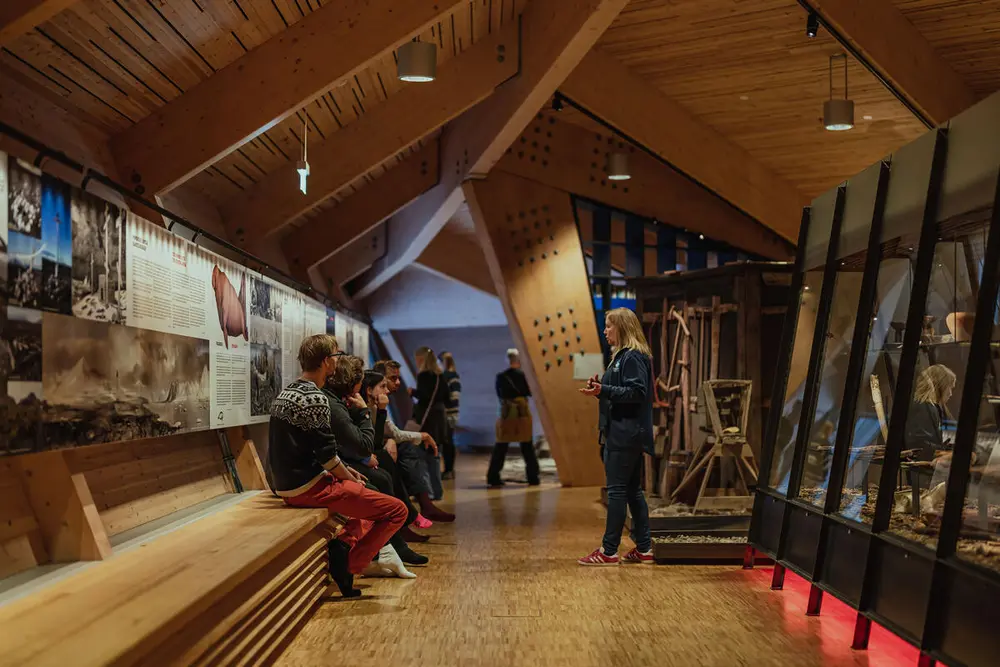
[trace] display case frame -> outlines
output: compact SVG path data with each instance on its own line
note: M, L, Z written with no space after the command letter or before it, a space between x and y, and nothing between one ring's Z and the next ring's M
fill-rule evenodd
M880 164L861 277L861 285L826 490L821 507L799 497L817 400L840 254L838 250L846 192L853 180L838 186L802 400L786 487L774 484L770 472L777 462L778 434L788 384L804 282L807 239L816 211L805 209L773 392L750 531L750 545L775 560L772 589L781 590L786 568L812 583L806 614L821 614L823 594L832 594L858 611L853 648L866 649L872 621L880 624L921 650L921 664L978 665L994 664L1000 641L990 621L989 604L1000 600L1000 572L957 555L977 435L985 380L995 360L995 331L1000 280L1000 154L992 161L992 208L979 281L965 376L957 382L962 392L936 544L930 550L888 530L895 500L893 493L879 493L870 524L844 516L841 504L855 429L856 409L863 386L868 343L875 317L886 199L893 168L889 160ZM924 331L924 318L939 231L943 185L949 161L949 127L933 130L933 147L920 221L920 234L914 262L899 361L878 489L895 489L911 403L897 398L913 396ZM1000 96L983 102L1000 110Z

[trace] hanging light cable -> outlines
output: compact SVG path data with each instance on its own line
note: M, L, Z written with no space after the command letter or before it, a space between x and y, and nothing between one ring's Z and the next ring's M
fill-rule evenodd
M299 188L303 195L307 193L307 179L310 173L310 169L308 161L308 115L303 120L303 148L302 159L297 164L297 171L299 175Z
M829 98L824 104L824 127L830 131L845 131L854 128L854 102L848 98L848 63L846 54L836 54L829 57ZM834 59L843 58L844 62L844 99L834 99L833 69L834 65Z

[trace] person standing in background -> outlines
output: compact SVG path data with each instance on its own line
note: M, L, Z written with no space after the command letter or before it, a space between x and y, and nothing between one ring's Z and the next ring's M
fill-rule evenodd
M600 379L595 374L579 392L599 399L599 436L605 468L608 500L606 530L602 546L577 561L582 565L615 565L619 563L618 550L626 518L626 509L631 510L632 522L630 534L637 545L620 560L629 563L653 563L648 510L642 487L644 453L653 454L652 389L652 354L637 316L628 308L618 308L607 313L604 335L613 352L611 364Z
M519 353L515 348L507 349L508 369L496 375L495 387L500 406L500 414L496 424L496 443L492 453L487 476L487 484L489 488L498 488L505 485L500 476L510 443L518 441L526 466L526 474L529 485L536 486L540 484L539 473L539 465L534 447L532 427L532 417L528 401L532 395L525 375L521 368Z
M427 347L419 347L415 354L416 365L419 370L416 380L416 388L411 393L416 402L412 418L420 425L414 430L429 433L436 443L446 443L448 434L446 407L449 398L447 385L442 376L440 367L433 351ZM443 496L441 460L437 452L425 451L434 501L440 500Z
M439 358L443 368L442 379L446 384L448 391L448 400L446 404L447 430L447 438L442 447L444 470L442 478L446 480L454 478L454 466L456 454L455 436L459 415L459 409L461 389L461 383L454 357L448 352L442 352Z

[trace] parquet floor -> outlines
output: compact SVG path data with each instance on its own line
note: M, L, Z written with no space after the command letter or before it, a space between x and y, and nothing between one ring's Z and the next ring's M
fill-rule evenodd
M348 602L335 595L324 602L278 661L284 667L327 665L365 666L465 666L628 667L632 666L779 667L915 665L916 653L883 633L874 634L869 652L852 652L849 648L853 617L826 602L822 618L804 617L805 597L793 590L771 592L769 567L746 572L736 566L621 566L613 568L581 568L574 561L594 548L603 532L604 511L597 501L598 489L564 489L550 483L534 489L518 485L501 490L484 490L484 461L464 456L454 488L448 493L459 519L451 526L437 524L427 532L436 537L417 549L433 559L429 567L417 568L418 580L360 580L366 595Z

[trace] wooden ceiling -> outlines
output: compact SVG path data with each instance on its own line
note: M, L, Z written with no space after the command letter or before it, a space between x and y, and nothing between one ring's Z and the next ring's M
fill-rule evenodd
M796 0L632 0L601 39L597 48L616 58L703 123L810 198L816 196L925 132L926 128L877 79L852 58L848 60L849 95L856 103L856 129L843 133L827 132L821 122L823 101L829 97L829 57L844 50L824 29L815 40L805 37L805 11ZM114 135L134 125L256 47L335 0L80 0L30 32L3 43L0 64L43 88L69 110ZM403 85L395 77L395 53L371 62L352 79L331 89L194 176L179 189L198 192L219 208L239 200L263 177L299 158L304 124L309 126L310 142L327 139L397 93ZM877 0L894 4L979 97L1000 89L1000 0ZM467 0L419 37L437 43L439 65L459 56L473 44L517 18L528 0ZM300 224L380 177L387 170L438 136L436 132L377 165L292 224ZM563 118L596 130L590 119L567 108ZM474 231L457 218L450 228L466 234ZM838 70L833 78L839 96L844 74Z
M260 44L334 0L81 0L49 21L6 45L0 54L0 65L15 69L62 98L73 110L114 134L129 127ZM372 62L349 82L336 87L192 178L184 187L198 190L217 206L238 196L266 174L301 157L303 125L308 123L311 142L318 142L353 122L405 86L396 77L395 53ZM520 12L525 0L476 0L462 5L419 38L438 43L438 65L462 53L479 39L507 23ZM332 197L328 207L380 175L394 163L423 146L422 141L385 163L379 165Z
M852 132L827 132L822 125L823 102L829 97L829 57L844 50L825 30L814 39L805 37L805 13L796 0L700 0L693 2L662 0L633 0L599 42L601 47L797 187L808 197L816 196L925 132L926 128L871 74L853 59L849 59L848 83L850 97L855 101L857 126ZM843 69L834 72L835 94L843 95Z

